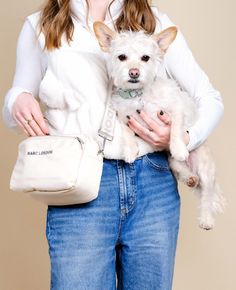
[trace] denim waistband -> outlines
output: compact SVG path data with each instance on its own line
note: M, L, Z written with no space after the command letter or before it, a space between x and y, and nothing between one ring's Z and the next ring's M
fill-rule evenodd
M161 159L168 159L168 153L165 151L157 151L149 153L148 153L144 155L137 157L133 163L134 163L139 160L143 160L142 159L147 157L151 157L155 156L157 158L159 157ZM110 159L104 158L104 162L109 163L115 163L113 164L122 163L127 163L127 162L121 159Z

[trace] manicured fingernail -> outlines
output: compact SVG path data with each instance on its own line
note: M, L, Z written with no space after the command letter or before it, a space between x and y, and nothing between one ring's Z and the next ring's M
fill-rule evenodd
M129 115L125 116L130 120L130 116Z
M137 109L136 111L139 115L141 112L141 111Z
M160 114L160 115L164 115L164 113L161 109Z

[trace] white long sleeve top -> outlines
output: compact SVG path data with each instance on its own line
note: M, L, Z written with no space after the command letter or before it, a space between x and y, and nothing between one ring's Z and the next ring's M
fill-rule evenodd
M213 87L204 71L200 68L186 42L184 37L180 31L178 31L177 37L168 50L164 59L164 65L167 75L176 80L182 89L188 92L191 97L195 100L198 110L199 118L193 127L189 128L190 140L188 146L189 152L205 141L210 134L217 125L223 114L223 105L220 93L216 90ZM12 108L17 96L23 92L31 93L34 97L38 97L39 87L47 69L47 56L37 38L36 31L36 26L32 24L32 18L35 18L34 14L27 17L24 24L18 39L16 67L14 78L12 86L5 96L5 101L3 109L3 119L8 127L13 127L18 126L12 116ZM83 26L87 34L88 42L91 37L91 32L87 29L86 14L86 0L71 0L71 8L76 17L75 26ZM154 13L158 20L157 24L160 30L175 25L166 14L161 13L156 7L152 7ZM114 21L117 18L122 8L122 0L115 0L111 6L111 15ZM112 23L108 12L104 22L107 24ZM87 24L92 25L92 20L90 17Z

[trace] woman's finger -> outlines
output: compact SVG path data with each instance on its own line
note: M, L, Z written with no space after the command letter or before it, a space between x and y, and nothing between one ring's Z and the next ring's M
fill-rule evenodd
M146 133L143 129L143 128L138 127L133 124L134 123L128 122L128 125L130 129L136 133L136 134L147 142L149 143L153 143L153 141L148 132L146 130ZM150 133L149 129L145 129L148 130Z
M160 126L164 126L165 125L161 122L158 122L154 120L148 115L143 111L137 111L142 120L146 123L149 129L152 130L157 133L160 131Z
M22 122L23 121L25 121L26 125L27 128L31 128L37 136L41 136L45 134L43 132L35 120L34 119L34 115L33 117L32 113L26 113L26 112L22 114L23 118Z
M26 130L27 135L32 136L36 136L35 132L32 129L28 124L27 120L22 115L18 114L14 115L13 116L17 123L24 131L25 132Z
M40 126L35 119L35 116L39 116L35 113L34 114L34 110L33 110L30 115L31 115L31 118L28 118L29 114L23 114L24 118L29 121L28 122L28 124L35 133L37 136L41 136L45 135L45 134L41 128ZM36 113L38 110L36 111L35 109Z
M19 126L23 128L32 136L39 135L39 136L47 134L49 130L47 125L43 117L38 101L30 94L26 93L23 93L19 95L14 103L12 113L17 122L18 119L18 125L20 122L21 126Z
M30 135L31 136L41 136L45 135L45 134L34 118L34 116L29 112L21 112L23 113L18 112L17 114L16 112L16 118L20 123L22 125L21 127L25 128L25 129Z
M140 124L135 118L131 117L130 118L128 123L130 128L143 139L148 142L154 144L152 145L157 145L159 140L159 137L158 132L155 131L151 129L149 129Z
M166 145L164 146L160 143L157 135L153 132L148 129L145 132L143 131L138 130L136 127L131 124L128 123L129 128L133 131L140 137L145 141L155 147L157 148L154 150L163 151L161 150L166 150Z
M32 129L37 136L41 136L45 135L43 131L42 131L40 127L37 123L33 118L29 119L28 120L27 125Z
M30 135L28 131L22 126L20 122L16 120L16 121L18 125L24 132L29 138L30 136Z
M49 133L49 129L47 124L40 109L35 109L32 113L34 120L40 129L43 134L47 134Z
M138 122L134 117L130 117L129 120L129 125L132 125L132 129L133 127L136 131L135 132L141 137L149 138L152 142L156 142L158 138L159 132L161 135L161 133L157 123L156 125L155 122L146 115L146 118L147 124L149 128L147 128ZM145 114L143 111L143 115Z
M147 142L153 145L158 149L156 150L163 150L169 148L169 144L170 126L166 126L163 122L161 126L158 122L156 122L143 112L140 112L140 113L147 124L149 128L146 127L141 124L133 117L129 117L128 125L136 134Z
M144 132L146 128L147 127L145 127L138 122L134 117L127 116L129 125L132 125L136 130L140 132Z
M166 125L170 125L171 123L170 117L169 114L168 114L162 110L157 112L157 117Z

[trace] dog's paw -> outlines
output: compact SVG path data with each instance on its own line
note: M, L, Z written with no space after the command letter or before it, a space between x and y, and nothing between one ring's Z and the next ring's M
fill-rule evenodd
M134 162L138 155L139 151L138 146L131 146L133 147L126 146L124 150L124 160L129 163L130 163Z
M199 220L199 224L200 228L204 229L205 230L210 230L214 228L214 219L212 215L210 214L205 214L201 216Z
M197 176L191 176L187 179L186 184L187 186L192 187L196 187L199 183L199 177Z
M137 156L135 153L135 155L131 153L126 151L125 153L124 151L124 158L125 162L129 163L133 163L135 160Z
M179 161L183 161L187 160L189 155L189 151L187 149L186 145L182 142L176 142L170 145L170 150L171 156L175 159Z

